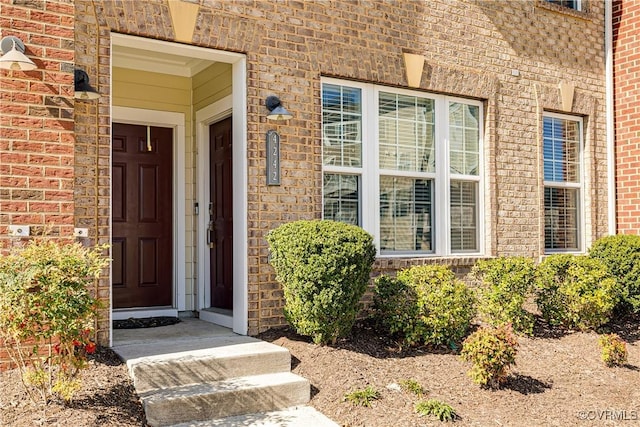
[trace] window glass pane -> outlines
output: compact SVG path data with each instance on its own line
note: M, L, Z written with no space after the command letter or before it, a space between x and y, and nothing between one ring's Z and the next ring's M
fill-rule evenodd
M579 190L575 189L547 187L544 190L545 216L545 247L549 250L579 250L578 231L578 200Z
M361 89L329 84L323 84L322 88L323 156L323 164L327 165L351 167L362 167L362 106Z
M477 200L477 188L478 184L475 182L455 181L451 181L450 186L450 206L451 248L453 252L478 251Z
M407 178L380 176L380 233L381 251L410 251L433 252L433 214L432 193L433 181Z
M580 4L579 0L546 0L547 2L555 4L576 10L581 10L580 8Z
M451 173L467 175L478 175L479 157L479 107L460 103L449 103L449 136L450 158L450 169Z
M359 177L352 175L330 174L324 174L323 191L323 196L324 204L323 215L324 219L339 221L360 226L359 203L360 198L359 181Z
M379 164L381 169L421 172L435 172L434 117L434 100L405 95L380 92L378 104L379 124L378 134L380 155Z
M551 117L544 117L543 132L544 179L547 181L580 183L580 122L561 118Z

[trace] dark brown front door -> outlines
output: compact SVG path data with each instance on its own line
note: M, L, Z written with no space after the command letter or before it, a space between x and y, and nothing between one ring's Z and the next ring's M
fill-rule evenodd
M113 304L114 308L172 306L173 249L172 240L172 156L173 132L171 128L152 127L114 123L112 130L112 208Z
M231 135L232 123L232 118L227 118L210 126L210 198L209 213L210 217L209 230L210 252L211 306L216 308L233 309L233 227L232 214L233 210L232 201L232 139Z

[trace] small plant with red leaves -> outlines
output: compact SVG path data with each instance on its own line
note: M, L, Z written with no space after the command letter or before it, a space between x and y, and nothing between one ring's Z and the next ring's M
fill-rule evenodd
M46 404L51 397L58 397L69 402L80 387L78 372L87 366L87 355L96 352L96 345L92 338L95 334L94 324L99 302L91 292L88 285L94 282L108 262L103 253L106 247L87 248L77 244L66 244L43 239L30 241L26 246L14 248L9 255L0 258L0 335L12 360L22 372L23 383L29 396L34 400Z
M507 378L510 366L515 364L518 342L512 331L511 324L496 327L482 327L469 336L463 343L461 354L462 360L473 363L468 373L474 382L485 388L500 388Z
M603 361L608 367L623 366L627 361L627 352L626 343L615 333L602 335L599 339L599 343L601 348L601 357Z

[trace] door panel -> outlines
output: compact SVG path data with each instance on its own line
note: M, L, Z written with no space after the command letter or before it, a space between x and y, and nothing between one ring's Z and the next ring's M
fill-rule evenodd
M211 243L210 255L211 307L233 309L233 222L232 215L233 211L232 198L232 137L231 133L232 119L227 118L210 126L210 202L209 213L210 217L209 236Z
M125 221L126 203L126 191L122 191L126 188L126 164L121 164L113 163L112 168L112 187L114 190L112 197L112 218L114 222L118 221L119 222Z
M148 134L146 126L113 123L113 149L112 174L113 200L112 205L113 217L113 308L172 306L173 250L172 234L173 230L172 171L173 131L169 128L151 127Z

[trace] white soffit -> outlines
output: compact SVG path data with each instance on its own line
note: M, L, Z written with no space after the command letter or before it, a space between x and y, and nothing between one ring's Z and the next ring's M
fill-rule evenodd
M139 37L112 33L112 66L116 67L188 77L193 76L215 62L233 63L241 59L244 55L227 52L218 52L212 49Z
M112 65L116 67L181 76L184 77L191 77L204 69L214 62L200 59L154 51L151 51L128 47L114 45L112 52L113 58Z

